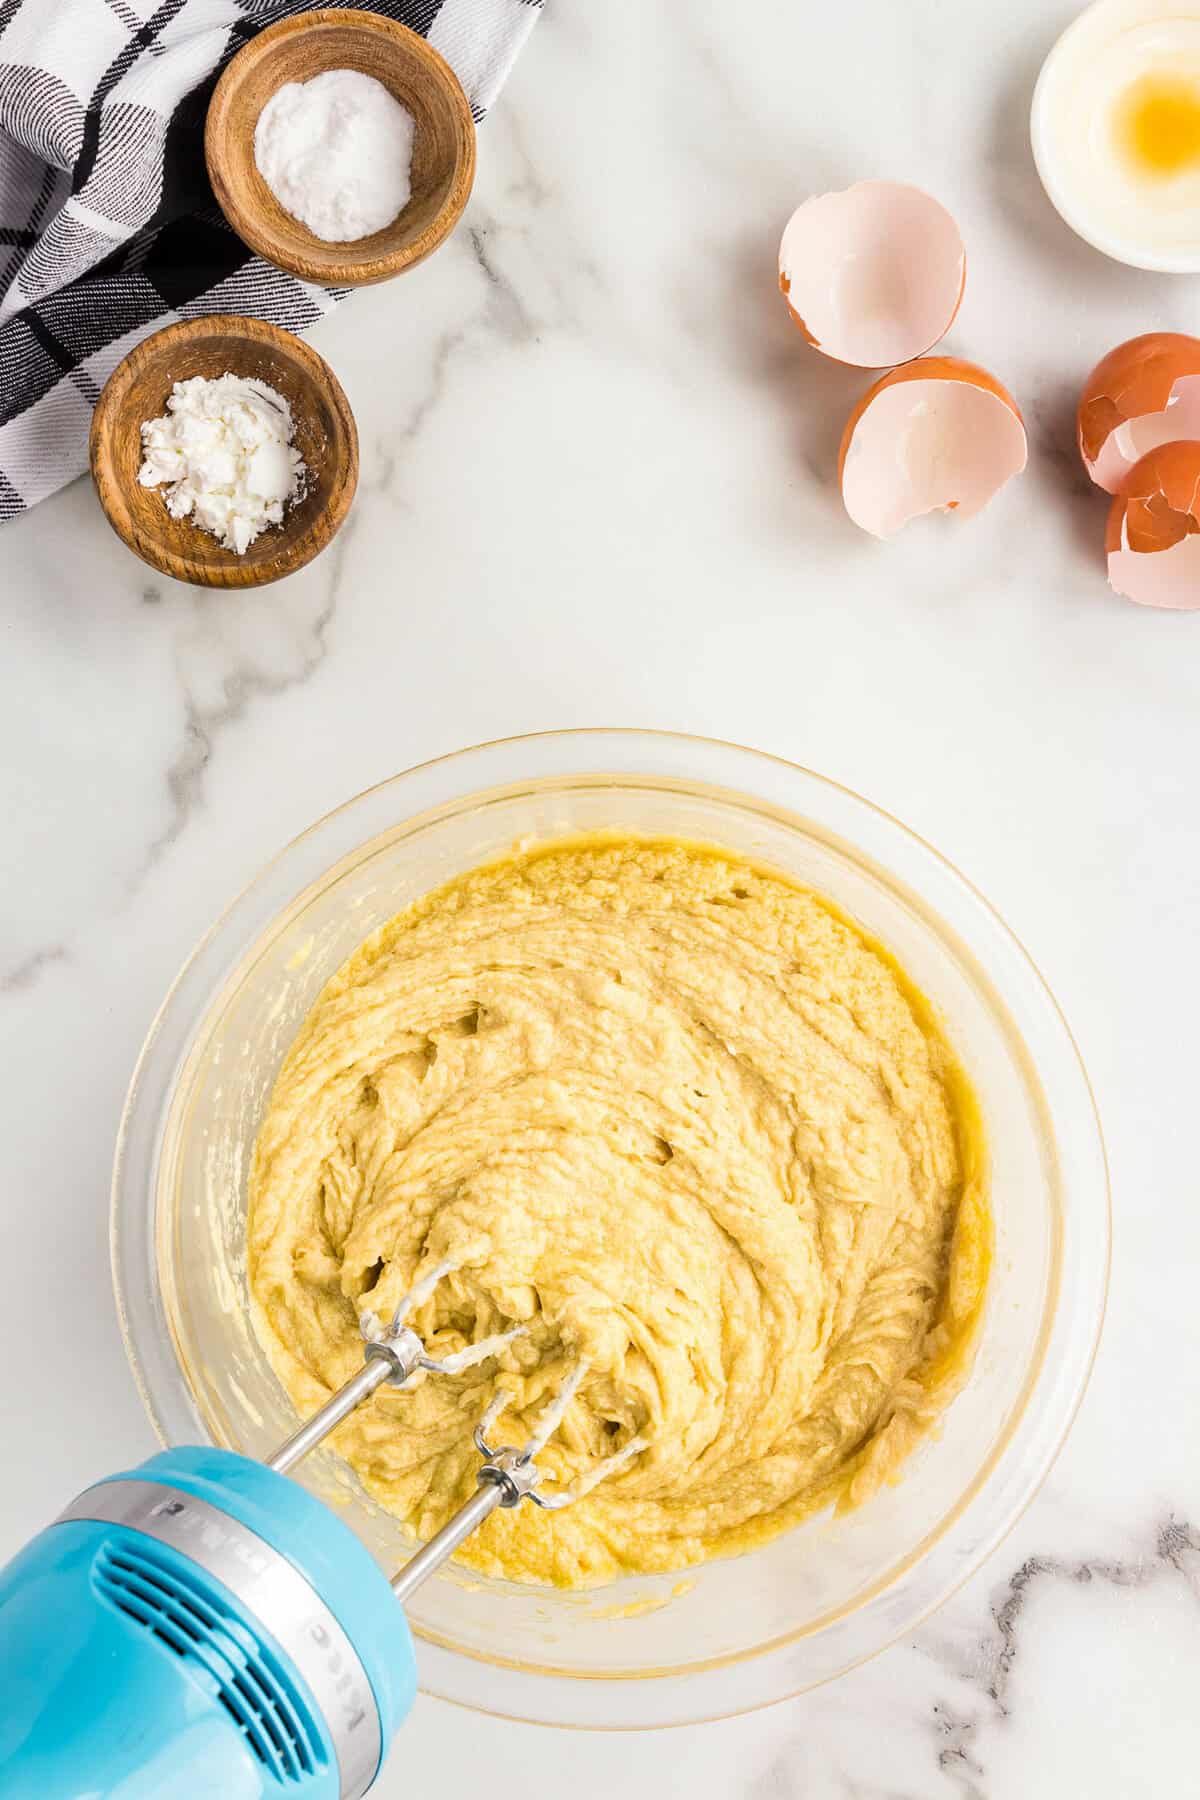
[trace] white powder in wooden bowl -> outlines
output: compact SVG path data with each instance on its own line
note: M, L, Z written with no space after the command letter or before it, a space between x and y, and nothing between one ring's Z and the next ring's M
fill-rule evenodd
M255 130L255 157L258 169L282 207L324 242L346 242L366 237L390 224L408 203L411 191L411 164L415 126L413 118L380 81L357 70L335 68L302 83L290 82L278 89L261 111Z
M282 522L285 510L305 492L307 469L294 443L294 419L287 399L259 379L227 373L217 378L193 377L175 384L164 415L141 424L143 461L138 474L141 486L161 489L168 510L174 518L190 518L227 548L242 555L264 529Z

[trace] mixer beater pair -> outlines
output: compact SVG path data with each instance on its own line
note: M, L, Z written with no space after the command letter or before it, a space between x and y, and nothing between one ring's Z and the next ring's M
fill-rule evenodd
M587 1372L586 1360L580 1359L544 1410L524 1447L489 1447L488 1436L510 1397L500 1388L472 1434L482 1460L477 1476L478 1492L391 1578L392 1591L404 1602L498 1508L516 1507L526 1497L541 1509L556 1510L566 1506L621 1469L647 1446L638 1437L602 1460L570 1489L548 1494L540 1489L541 1475L535 1460L557 1429ZM328 1437L362 1402L384 1384L404 1387L419 1371L454 1376L488 1360L525 1333L521 1325L438 1359L429 1356L422 1340L406 1321L458 1265L443 1259L400 1299L391 1319L384 1325L373 1312L363 1313L364 1366L269 1458L267 1467L284 1474Z

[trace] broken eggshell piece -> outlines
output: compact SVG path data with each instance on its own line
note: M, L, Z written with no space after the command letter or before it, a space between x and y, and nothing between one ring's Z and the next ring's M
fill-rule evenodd
M831 358L852 365L875 368L903 363L928 351L947 333L958 311L965 280L965 249L956 223L940 202L913 185L869 179L847 189L810 198L797 209L785 228L780 246L779 281L794 320L810 343Z
M1157 446L1136 463L1110 509L1106 537L1109 581L1116 592L1142 605L1180 610L1200 609L1200 442L1184 441Z
M1109 493L1118 494L1135 464L1156 446L1188 439L1200 439L1200 339L1183 334L1158 332L1141 335L1117 347L1099 362L1084 386L1077 413L1080 454L1091 479Z
M1026 466L1027 442L1022 416L1010 393L985 370L959 358L934 357L907 364L878 380L856 406L844 431L839 460L839 477L846 508L854 522L874 536L886 539L914 518L938 510L956 510L963 518L979 512L1008 480Z

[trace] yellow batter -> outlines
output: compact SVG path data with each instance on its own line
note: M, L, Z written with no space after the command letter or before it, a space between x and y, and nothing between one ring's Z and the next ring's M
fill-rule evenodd
M522 1323L527 1333L467 1376L425 1378L414 1391L380 1390L333 1440L372 1493L424 1538L475 1488L471 1430L498 1387L511 1395L498 1435L521 1444L549 1395L583 1359L587 1375L541 1462L549 1485L579 1478L636 1434L648 1448L563 1512L497 1512L462 1553L480 1571L576 1587L629 1572L673 1569L761 1542L827 1503L856 1504L889 1478L965 1377L986 1281L991 1239L974 1102L926 1008L891 959L819 898L756 866L682 842L577 839L473 872L408 908L361 947L323 991L286 1058L256 1145L248 1255L262 1331L274 1364L304 1415L361 1366L360 1312L386 1316L422 1272L446 1258L457 1266L412 1320L436 1355Z

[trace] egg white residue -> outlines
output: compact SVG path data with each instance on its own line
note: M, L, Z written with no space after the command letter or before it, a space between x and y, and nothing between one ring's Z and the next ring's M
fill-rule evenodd
M1055 206L1080 234L1111 255L1149 267L1169 267L1173 257L1200 252L1200 164L1169 175L1146 171L1132 159L1123 140L1122 115L1131 90L1149 75L1194 85L1200 97L1200 13L1183 0L1100 0L1069 26L1047 60L1034 99L1032 129L1035 155L1044 184Z

